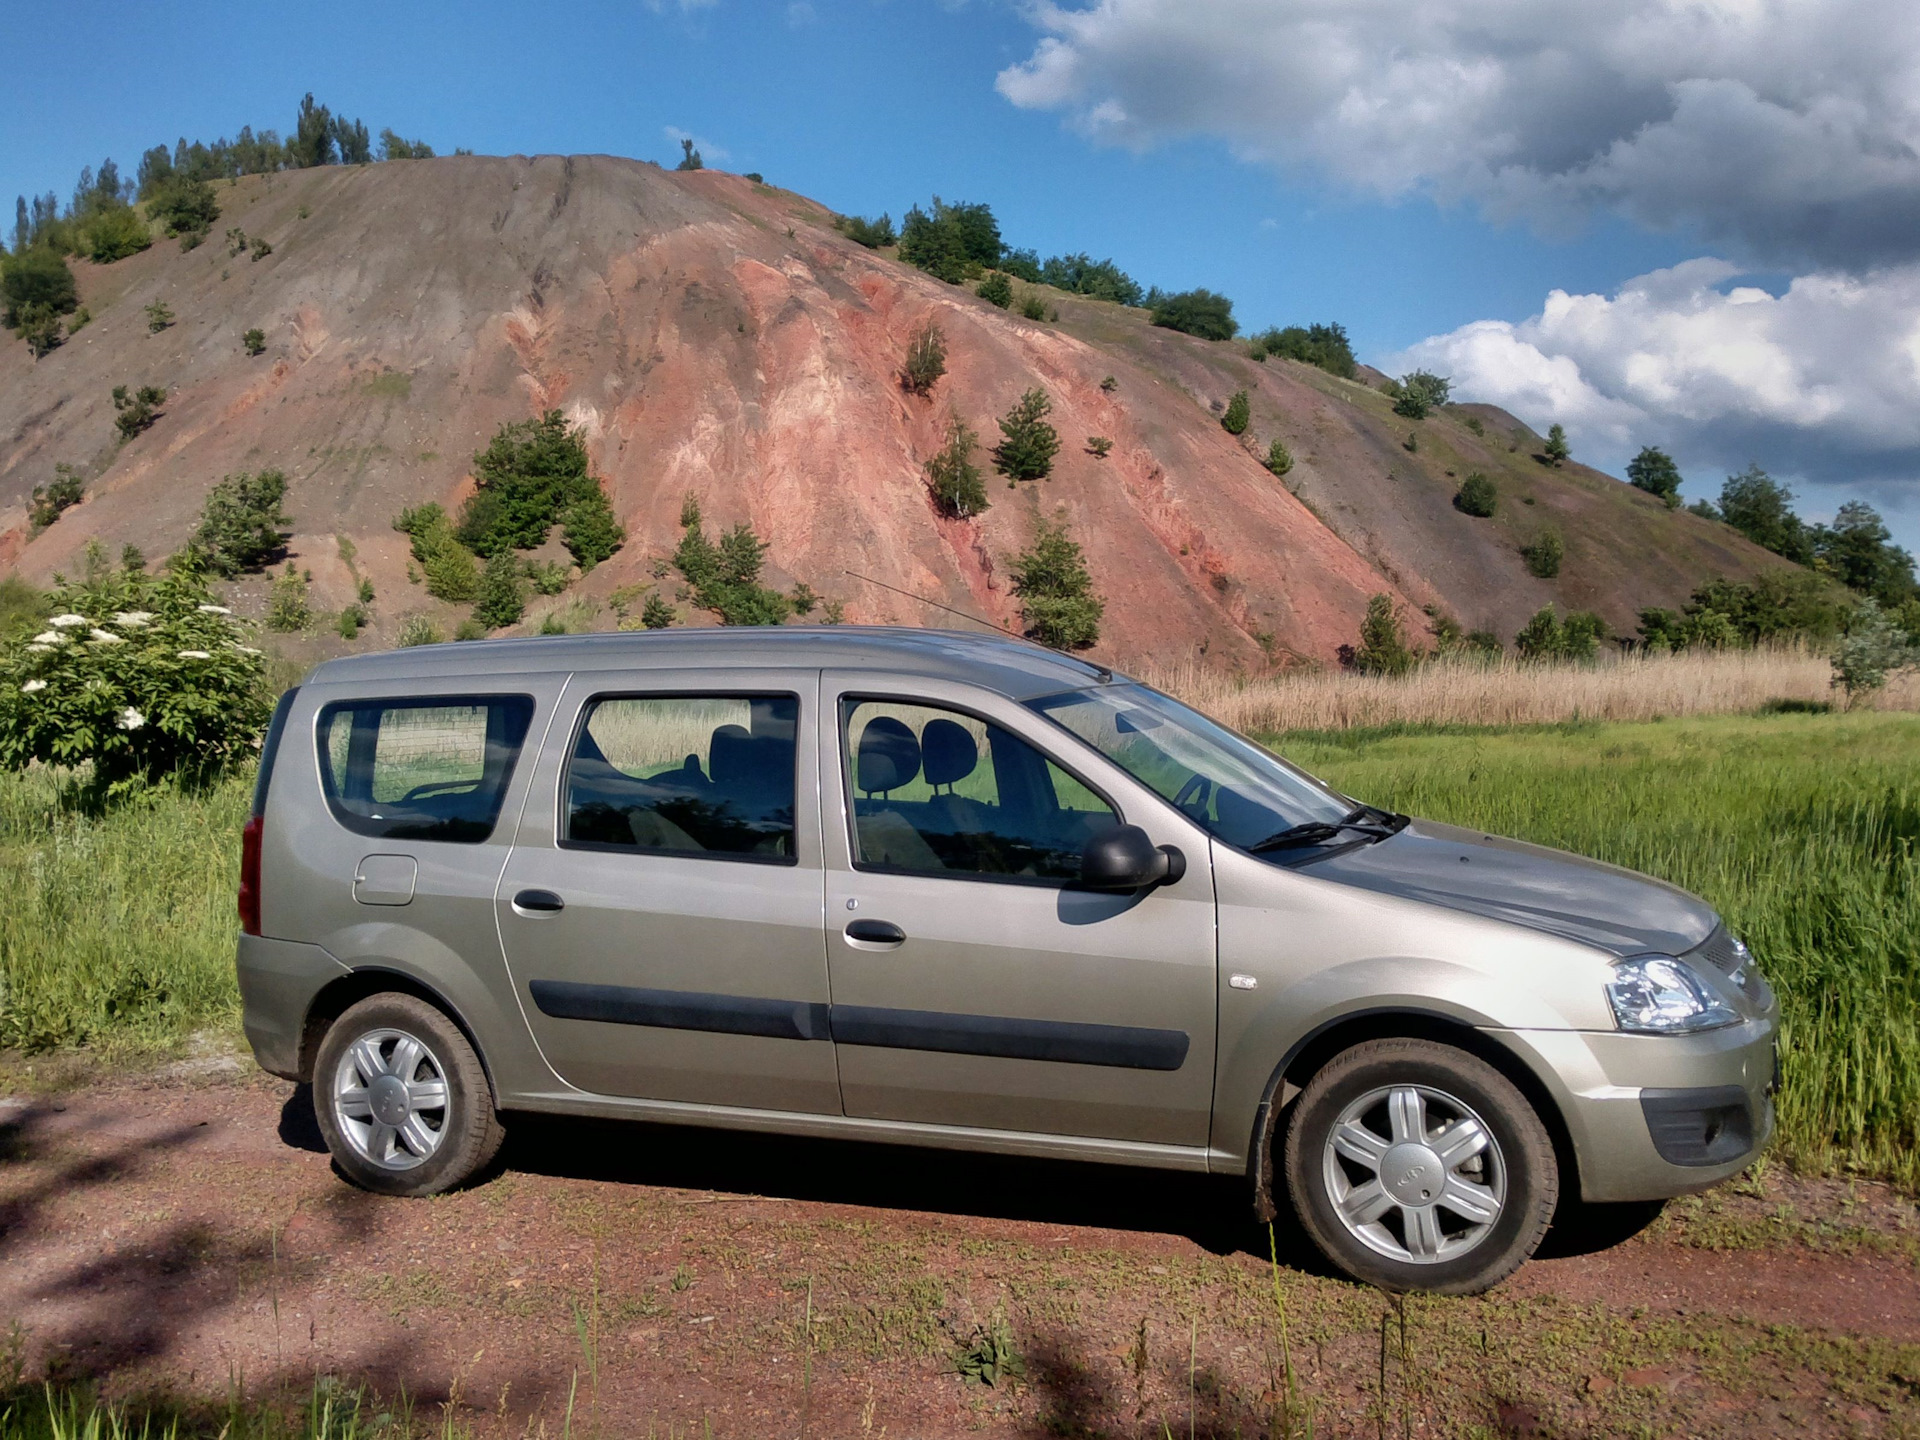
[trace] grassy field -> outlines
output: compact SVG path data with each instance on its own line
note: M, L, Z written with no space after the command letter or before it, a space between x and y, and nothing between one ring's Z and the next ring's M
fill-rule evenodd
M1754 947L1784 998L1786 1087L1781 1099L1782 1153L1809 1170L1847 1168L1920 1186L1920 715L1863 712L1701 717L1629 724L1295 732L1268 740L1345 791L1393 808L1566 848L1661 876L1707 897ZM233 1033L238 1013L232 975L237 839L249 793L242 777L200 796L171 792L99 820L62 812L48 776L0 776L0 877L12 902L0 914L0 1048L41 1052L81 1046L110 1056L163 1050L203 1027Z

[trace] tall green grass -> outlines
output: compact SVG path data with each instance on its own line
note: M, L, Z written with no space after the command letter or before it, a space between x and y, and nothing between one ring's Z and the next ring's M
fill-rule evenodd
M1920 717L1885 712L1841 715L1726 716L1650 723L1427 733L1324 733L1271 738L1275 748L1355 797L1410 813L1556 846L1653 874L1704 896L1752 947L1783 1001L1784 1086L1778 1102L1782 1150L1798 1166L1846 1168L1920 1185L1920 767Z

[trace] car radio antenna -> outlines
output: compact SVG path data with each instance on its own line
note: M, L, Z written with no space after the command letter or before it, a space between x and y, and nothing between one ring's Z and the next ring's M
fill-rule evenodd
M1112 669L1101 663L1017 633L995 622L848 569L844 571L846 575L992 629L1037 646L1089 667L1099 676L1103 683L1111 683L1115 677Z

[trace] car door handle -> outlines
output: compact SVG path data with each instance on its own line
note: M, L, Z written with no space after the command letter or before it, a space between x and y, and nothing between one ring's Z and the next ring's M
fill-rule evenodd
M850 922L845 929L845 935L849 940L869 944L896 946L904 942L906 935L902 928L890 922L872 919L860 919Z
M542 889L523 889L513 896L512 904L516 911L525 914L554 914L564 909L564 901L557 893Z

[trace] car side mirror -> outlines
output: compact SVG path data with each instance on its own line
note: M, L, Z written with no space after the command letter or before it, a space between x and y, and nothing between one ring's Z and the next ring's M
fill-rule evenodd
M1136 825L1125 824L1111 830L1089 842L1082 854L1081 883L1088 888L1105 891L1130 891L1160 884L1177 882L1186 872L1185 856L1174 846L1155 846L1145 830Z

